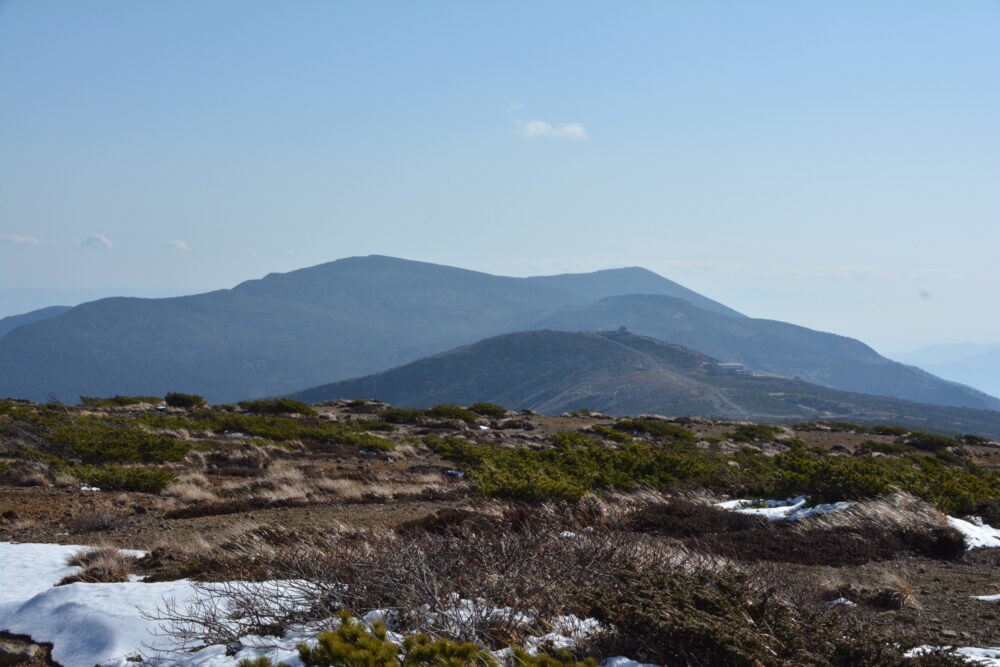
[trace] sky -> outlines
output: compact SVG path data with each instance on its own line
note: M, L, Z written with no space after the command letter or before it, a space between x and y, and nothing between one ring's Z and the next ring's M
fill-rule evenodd
M232 286L244 280L355 255L383 254L520 276L642 265L751 316L778 319L856 337L887 353L937 343L1000 341L1000 1L812 2L727 1L415 2L0 0L0 316L111 294L171 295Z

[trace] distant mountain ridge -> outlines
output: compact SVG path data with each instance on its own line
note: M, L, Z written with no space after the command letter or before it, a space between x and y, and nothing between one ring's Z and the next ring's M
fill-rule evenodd
M633 331L694 349L725 361L743 361L754 368L806 379L829 386L930 402L980 408L1000 408L1000 400L886 360L858 341L782 323L752 319L643 268L630 268L554 276L516 278L382 256L353 257L242 283L231 289L163 299L111 298L83 304L52 318L15 328L0 339L0 395L45 400L51 394L72 403L79 395L152 394L179 391L203 394L212 402L230 402L252 397L282 394L306 387L373 373L495 335L541 328L586 331L627 326Z
M621 287L689 296L689 290L643 269L603 270L597 279L586 277L577 285L572 275L538 278L500 277L474 271L380 256L354 257L241 283L233 288L189 296L160 299L113 298L82 304L51 320L21 327L0 339L0 394L43 400L51 394L71 402L80 395L161 394L167 391L187 391L202 394L213 401L231 401L249 397L283 393L313 384L377 371L488 336L518 329L544 312L601 298Z
M957 382L969 385L993 395L1000 395L1000 344L986 345L971 345L937 346L918 351L903 356L902 360L935 375Z
M71 306L50 306L22 314L5 317L0 320L0 337L19 327L52 318L70 310Z
M772 422L835 420L868 423L891 423L921 429L976 433L1000 439L1000 412L938 406L829 389L799 380L772 376L750 377L713 374L714 359L686 348L626 332L581 332L532 331L500 335L369 376L320 386L293 393L291 397L311 403L342 398L378 398L399 407L424 408L443 403L469 404L483 400L515 409L529 408L548 415L587 408L615 415L654 413L672 416L698 415Z
M622 325L636 333L690 348L724 361L742 362L750 368L803 379L820 385L847 391L898 397L919 402L985 409L1000 409L1000 400L964 385L943 380L926 372L885 358L858 340L773 320L725 317L693 306L690 302L665 295L633 295L609 297L585 306L572 306L544 316L533 322L531 328L576 331L610 330Z

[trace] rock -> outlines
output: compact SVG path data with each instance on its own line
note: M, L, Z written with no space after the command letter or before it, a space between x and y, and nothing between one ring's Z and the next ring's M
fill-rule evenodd
M956 638L960 635L955 631L946 629L942 629L939 634L943 637L948 638Z
M14 635L4 632L0 632L0 667L5 667L17 665L22 665L28 667L45 667L57 664L51 660L51 645L35 643L28 636Z

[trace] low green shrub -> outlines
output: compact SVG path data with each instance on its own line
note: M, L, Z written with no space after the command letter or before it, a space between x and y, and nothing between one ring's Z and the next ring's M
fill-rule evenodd
M694 445L696 441L695 434L688 429L675 424L649 419L624 419L615 423L612 428L621 432L637 435L644 435L675 442L688 442Z
M477 402L469 406L469 410L486 417L497 419L503 418L507 412L506 408L489 402Z
M890 443L867 440L859 444L859 448L867 451L888 454L902 454L916 451L916 448L911 445L900 443Z
M147 431L126 420L121 421L98 416L83 416L70 423L61 424L52 429L47 436L51 442L66 445L68 454L87 463L120 462L154 462L181 461L192 447L192 444Z
M780 428L772 425L754 424L740 424L735 427L734 430L726 435L732 440L739 442L765 442L774 441L784 430Z
M316 416L316 411L310 406L303 402L286 398L275 398L271 399L259 399L240 402L239 406L242 410L256 414L278 415L299 414L306 416Z
M107 464L102 466L79 465L71 467L68 471L80 481L86 484L108 490L132 491L150 493L158 493L178 479L173 473L163 470Z
M843 432L863 434L872 434L873 430L867 427L861 425L848 422L834 421L821 421L817 422L803 422L794 424L793 428L797 430L807 430L811 431L818 430L827 430L835 432Z
M418 421L428 413L424 410L416 409L392 408L388 408L379 415L380 419L385 422L393 424L414 424L420 422Z
M474 422L480 417L477 413L469 409L457 405L447 404L442 404L433 407L427 410L427 414L432 417L448 419L458 419L470 423Z
M206 400L201 396L193 394L187 394L176 392L170 392L165 395L165 401L168 406L183 408L193 408L205 406Z
M990 439L980 436L972 434L960 434L954 437L955 439L960 442L967 445L984 445L992 443Z
M897 489L910 493L930 502L944 512L969 511L983 500L1000 496L1000 474L990 472L964 460L958 465L925 455L911 454L888 458L819 456L797 448L771 457L752 452L741 452L733 458L740 466L743 491L758 497L773 498L808 495L816 502L833 502L876 497Z
M583 447L589 447L597 444L590 437L582 433L569 431L561 431L556 433L552 436L552 440L555 445L560 448Z
M954 439L938 434L922 432L912 432L905 438L905 443L920 450L933 452L950 447L960 447L961 443Z
M620 443L627 443L632 441L632 437L629 435L620 431L601 425L597 425L592 428L594 433L603 438L611 440Z
M556 434L554 447L545 449L505 448L453 438L426 437L423 442L440 456L465 465L478 494L534 502L550 499L576 499L585 494L612 488L626 490L641 488L703 488L725 493L764 498L782 498L806 494L816 502L833 502L877 497L898 489L919 496L946 512L968 511L984 500L1000 497L1000 475L960 460L956 463L920 454L906 454L888 458L831 456L795 446L780 454L768 456L748 448L732 456L712 456L685 442L661 443L638 440L611 447L596 443L582 434Z
M886 425L875 425L869 430L876 435L897 436L903 436L910 432L905 427Z
M207 410L199 410L182 417L152 413L145 413L134 418L137 422L153 428L201 430L207 430L219 433L235 432L279 442L291 440L308 440L355 445L362 448L383 451L391 450L396 446L393 441L372 435L368 431L391 431L395 427L382 421L368 420L357 420L338 422L327 422L313 418L297 419L286 416L245 414Z
M104 398L80 396L80 405L87 407L96 408L119 407L144 403L155 404L163 404L164 398L149 396L127 396L117 395L112 397Z
M423 442L440 456L470 465L469 476L475 482L477 491L485 495L527 501L539 501L552 498L576 499L587 493L609 488L634 489L642 487L663 488L700 485L716 488L732 484L723 480L732 475L732 468L721 458L708 457L695 452L685 443L652 443L637 441L612 448L597 444L582 433L558 434L556 447L548 449L504 448L474 443L457 438L425 438Z

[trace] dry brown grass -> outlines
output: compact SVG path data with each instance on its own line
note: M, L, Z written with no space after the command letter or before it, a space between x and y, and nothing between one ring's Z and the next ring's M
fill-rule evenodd
M125 514L114 510L97 508L92 511L86 512L73 517L66 521L66 526L69 532L76 533L101 532L115 529L123 525L127 518Z
M0 483L16 486L44 486L48 484L46 474L49 469L48 465L38 461L19 460L10 463L7 469L0 477Z
M184 502L192 502L213 501L219 499L214 493L202 486L189 482L179 481L170 485L163 490L162 494L166 496L176 498Z
M321 491L345 500L353 500L360 499L364 494L361 484L355 480L344 478L320 478L315 481L316 488Z
M892 531L903 530L925 530L948 527L946 516L930 504L912 495L902 492L895 493L876 499L861 501L842 511L816 515L797 521L795 525L799 530L822 530L836 528L851 528L874 527Z
M921 607L911 584L897 572L882 569L874 573L863 574L859 573L848 574L843 572L829 573L817 582L817 590L821 599L829 601L840 599L845 599L854 603L881 610L909 608L920 609Z
M61 580L58 585L81 582L86 583L101 583L124 582L128 581L128 575L133 574L135 570L136 558L111 547L97 547L99 548L84 549L72 554L67 560L67 565L81 567L82 570Z

